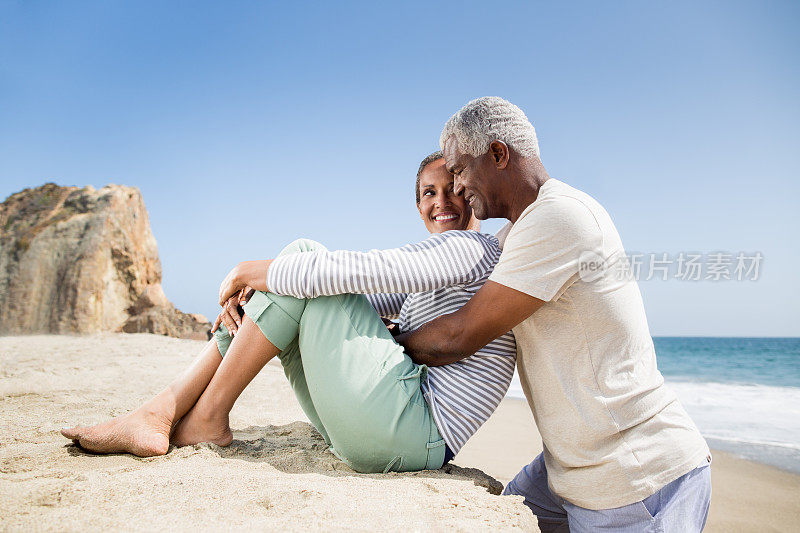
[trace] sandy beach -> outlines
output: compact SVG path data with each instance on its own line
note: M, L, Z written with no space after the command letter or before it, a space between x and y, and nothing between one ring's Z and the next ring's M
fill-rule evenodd
M455 459L455 465L441 470L407 474L364 475L355 473L329 452L298 406L277 362L270 363L241 397L230 417L235 441L227 449L205 444L170 450L167 456L143 459L127 455L99 456L85 453L58 434L60 426L75 424L92 424L129 411L161 389L192 360L204 343L146 334L103 334L88 336L0 337L0 531L42 531L110 528L121 530L249 528L295 530L319 529L332 530L537 530L533 519L519 498L497 496L501 487L542 448L526 403L508 399ZM714 494L708 531L792 531L800 521L800 476L715 451L712 472Z
M61 427L73 423L92 424L127 412L161 389L188 364L205 343L148 334L104 334L89 336L48 336L0 337L0 531L155 530L193 530L246 529L294 531L323 530L531 530L535 523L520 499L500 497L501 484L480 472L456 467L410 474L358 475L329 452L296 403L278 362L268 365L245 392L230 415L235 441L227 449L205 444L170 450L166 456L142 459L129 455L100 456L85 453L58 434Z
M800 476L766 465L746 460L727 453L713 450L712 471L712 502L706 532L731 532L800 531ZM480 469L505 484L516 475L521 466L541 452L541 441L526 401L507 398L490 419L462 449L455 461L458 465Z

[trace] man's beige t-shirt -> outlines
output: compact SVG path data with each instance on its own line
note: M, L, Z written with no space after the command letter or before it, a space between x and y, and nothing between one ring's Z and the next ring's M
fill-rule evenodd
M589 509L605 509L627 505L643 499L699 465L708 454L707 444L657 369L655 353L637 283L623 267L628 264L620 237L607 212L590 196L552 177L544 183L535 201L524 210L517 222L501 230L502 255L489 279L547 302L536 312L513 329L518 349L518 368L522 385L543 440L545 461L551 490L571 503Z

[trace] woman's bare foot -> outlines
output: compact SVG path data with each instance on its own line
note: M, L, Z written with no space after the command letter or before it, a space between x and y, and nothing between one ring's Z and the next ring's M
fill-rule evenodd
M170 438L171 443L180 447L205 442L209 442L221 446L227 446L232 442L233 438L227 413L223 415L213 415L201 409L196 405L178 422Z
M61 430L62 435L72 440L82 448L97 453L118 453L125 452L142 457L164 455L168 451L171 420L155 411L147 409L143 407L127 415L121 416L104 423L89 427L78 426Z

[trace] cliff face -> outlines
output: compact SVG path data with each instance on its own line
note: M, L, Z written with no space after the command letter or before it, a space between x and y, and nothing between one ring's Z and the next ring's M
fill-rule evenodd
M167 300L161 288L161 268L156 244L141 194L137 188L109 184L98 190L91 188L63 187L50 183L34 189L27 189L11 196L0 205L0 335L36 333L86 333L102 331L148 332L186 338L207 338L208 322L203 316L181 313Z

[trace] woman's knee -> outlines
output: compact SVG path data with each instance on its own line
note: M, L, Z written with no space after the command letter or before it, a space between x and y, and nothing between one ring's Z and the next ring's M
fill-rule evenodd
M232 341L232 338L224 324L220 324L217 329L213 335L213 338L216 343L219 352L222 357L224 357Z
M310 239L300 238L290 243L281 250L279 256L290 254L315 251L320 250L328 250L325 246L318 242Z
M280 350L284 350L298 334L299 322L304 312L306 300L291 297L256 291L251 298L243 307L245 315L256 324L268 340Z

